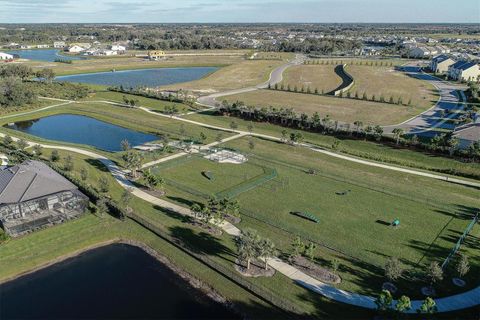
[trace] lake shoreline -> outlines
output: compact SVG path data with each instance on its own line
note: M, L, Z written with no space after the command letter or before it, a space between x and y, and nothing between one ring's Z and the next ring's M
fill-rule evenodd
M224 306L232 312L244 318L246 316L239 311L234 304L229 301L219 293L212 287L189 273L184 269L178 266L163 255L158 252L154 249L142 242L134 240L118 238L115 238L110 240L97 243L69 253L62 255L51 260L34 268L0 280L0 286L16 280L22 277L27 276L39 271L76 257L93 250L117 244L123 244L139 248L152 257L158 262L176 274L193 288L198 290L211 300Z

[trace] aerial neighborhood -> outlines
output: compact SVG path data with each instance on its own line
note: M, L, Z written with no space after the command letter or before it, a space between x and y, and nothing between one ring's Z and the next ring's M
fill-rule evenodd
M0 319L480 319L480 24L470 22L470 0L441 4L429 1L431 11L410 12L414 23L385 23L371 14L378 11L395 21L406 19L390 1L321 2L300 0L294 9L289 1L228 2L197 4L181 0L177 2L122 1L113 3L86 0L52 5L29 1L5 6L16 20L0 24ZM375 23L323 23L318 17L325 11L335 19L370 17ZM182 23L159 23L158 19L173 19L180 11ZM14 14L21 6L38 19L30 22L25 14ZM251 19L281 21L287 16L297 22L247 22ZM37 6L51 14L34 15ZM457 17L458 23L442 23L448 17ZM82 18L88 22L64 23ZM75 7L79 17L68 13Z

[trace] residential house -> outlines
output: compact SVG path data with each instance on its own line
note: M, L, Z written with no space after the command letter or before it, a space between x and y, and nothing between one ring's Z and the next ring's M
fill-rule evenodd
M40 49L49 48L49 45L47 44L40 44L36 46L39 50Z
M422 46L416 46L409 49L408 56L412 58L428 58L438 53L437 50L430 47Z
M443 54L436 56L431 60L430 65L430 70L431 70L436 73L444 73L448 72L448 70L449 66L450 66L456 62L448 56L444 54Z
M455 63L449 66L448 71L448 78L458 81L473 81L478 82L480 79L480 69L479 65L475 62L467 61L463 60Z
M160 50L153 50L148 52L148 58L151 60L157 60L161 59L165 57L165 52Z
M71 53L78 53L82 52L86 50L87 49L78 45L74 45L69 47L65 50Z
M14 59L14 56L10 54L2 52L0 52L0 60L10 60Z
M110 50L120 52L124 52L126 51L126 47L121 45L111 45L110 48Z
M55 48L62 49L65 47L66 47L66 43L63 41L56 41L53 43L53 47Z
M8 235L15 237L42 228L69 220L79 216L84 212L88 204L88 198L80 192L76 186L41 161L27 161L20 164L0 170L0 223Z

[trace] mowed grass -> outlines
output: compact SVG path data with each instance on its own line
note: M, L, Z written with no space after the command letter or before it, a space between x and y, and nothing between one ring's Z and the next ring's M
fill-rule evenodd
M284 73L284 80L281 82L286 89L289 85L292 90L297 87L299 91L302 87L306 89L309 88L313 92L317 89L319 93L326 93L335 89L342 83L342 79L334 71L336 65L298 65L288 68Z
M382 103L335 97L270 90L259 90L251 92L238 94L226 97L226 100L232 102L239 101L243 101L246 105L258 107L292 108L298 113L305 113L311 115L317 112L322 116L330 115L331 119L347 123L353 123L356 121L361 121L366 125L386 125L399 123L408 119L424 111L424 108L416 106L402 106Z
M174 181L176 183L187 186L208 195L214 195L214 194L235 186L255 177L260 176L264 173L263 169L259 166L249 163L240 164L220 163L196 156L192 156L189 160L178 165L167 168L157 167L151 170L160 177ZM210 181L204 174L209 171L213 177Z
M255 148L250 158L256 163L277 169L278 177L238 196L242 210L241 229L252 228L273 240L285 254L291 251L291 243L296 236L301 236L304 240L316 242L319 246L318 261L327 268L332 258L339 258L343 266L341 275L344 280L340 288L373 295L384 280L382 269L387 257L397 256L408 269L420 273L432 261L443 262L461 233L470 221L471 216L480 205L478 190L415 176L393 172L338 160L304 149L254 138ZM185 164L176 174L188 177L188 181L183 183L194 190L205 193L210 189L202 185L203 177L198 173L198 169ZM200 196L173 188L167 188L166 198L181 203L206 202ZM474 228L470 242L462 249L470 256L474 270L480 269L480 257L474 248L480 234L480 229ZM227 142L226 146L249 152L248 138ZM402 290L415 296L423 282L407 282L402 285ZM291 214L292 211L308 212L319 218L320 223L316 224ZM439 292L446 294L455 290L446 282ZM397 229L388 225L395 219L400 219L401 225ZM315 169L316 175L307 174L308 169ZM471 286L476 283L473 276ZM331 251L329 247L341 252Z
M195 67L218 66L225 66L238 63L244 61L244 57L239 55L223 56L217 56L213 55L209 56L203 55L199 56L194 55L190 56L170 56L165 59L156 61L152 61L139 57L133 57L129 56L113 58L101 58L80 60L76 60L71 64L36 61L24 62L35 69L50 68L58 75L67 75L83 73L105 72L113 70L125 70L136 69L157 68L180 67Z
M350 91L353 96L356 91L361 98L365 92L370 100L374 94L377 101L382 95L387 102L392 97L395 102L401 97L405 105L411 100L411 104L424 109L428 109L436 103L438 99L438 94L436 89L429 83L409 76L400 71L396 71L394 67L378 66L352 65L347 65L346 69L354 79L355 83Z
M180 114L182 113L195 110L185 104L156 99L148 98L136 95L122 93L110 91L96 91L83 100L86 101L99 101L104 100L124 104L123 98L125 97L130 100L137 100L137 106L147 107L148 108L155 111L165 112L166 107L175 106Z
M252 86L257 85L268 80L270 74L273 69L285 63L283 60L246 60L220 69L204 78L189 82L171 85L162 87L163 88L177 90L179 89L193 91L206 94L215 92Z

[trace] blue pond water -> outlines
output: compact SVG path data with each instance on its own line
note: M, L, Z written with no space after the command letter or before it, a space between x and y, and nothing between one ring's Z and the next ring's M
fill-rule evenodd
M51 140L55 140L73 143L90 145L106 151L116 152L121 150L121 141L125 139L133 146L160 139L157 135L143 133L98 120L90 117L78 115L66 114L60 114L37 119L25 121L20 121L6 127L21 131L32 135Z
M191 81L199 79L216 70L219 68L213 67L189 67L187 68L159 68L149 69L131 70L111 72L105 72L86 74L81 74L65 76L60 76L56 78L57 81L78 82L92 84L114 86L119 86L121 85L126 88L143 86L152 87L172 84Z
M43 49L41 50L11 50L6 52L10 54L15 54L21 57L20 58L33 60L53 62L57 59L68 60L76 60L83 59L82 57L62 55L59 50L55 49Z
M0 286L0 319L173 319L233 319L238 318L223 306L207 298L204 294L193 288L185 281L172 271L139 248L117 244L89 251L76 257L54 265Z

